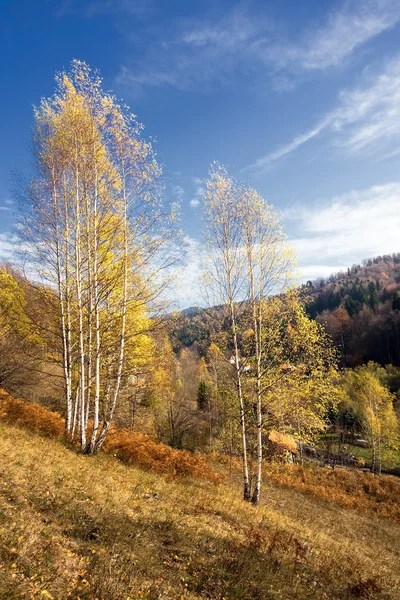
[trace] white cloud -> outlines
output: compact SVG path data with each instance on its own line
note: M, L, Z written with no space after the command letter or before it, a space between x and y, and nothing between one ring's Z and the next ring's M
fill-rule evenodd
M17 245L17 238L10 233L0 233L0 261L4 262L11 261L15 258L15 253L17 248L16 243Z
M0 206L0 211L10 211L11 209L7 206Z
M226 83L238 72L248 75L254 73L259 80L260 69L272 77L272 86L275 91L291 91L295 86L295 79L302 73L338 66L359 47L383 32L394 27L400 19L400 4L398 0L355 0L347 1L328 15L323 23L314 23L312 28L304 32L294 41L283 40L279 33L281 25L273 22L265 12L249 11L247 2L239 2L229 11L218 18L213 14L211 18L177 21L169 38L163 34L153 39L141 60L131 65L128 60L121 68L117 78L117 84L127 87L131 93L136 94L146 87L169 85L185 91L209 83ZM265 83L265 75L260 79ZM119 0L120 5L127 3ZM110 5L103 0L103 5Z
M193 208L195 208L199 206L202 198L205 192L204 182L201 178L197 177L193 177L192 180L193 184L195 185L195 189L194 196L190 201L189 205Z
M265 60L272 63L278 68L282 69L287 68L292 70L300 67L306 71L323 69L338 65L358 47L364 44L377 35L395 26L400 19L400 3L396 0L354 0L350 2L345 2L341 9L331 12L325 24L304 34L297 44L279 45L271 48L265 47Z
M325 132L329 132L334 145L341 150L354 154L365 152L371 154L381 153L394 144L396 148L388 153L387 157L396 155L400 138L400 54L387 63L379 73L372 74L368 71L364 76L362 85L353 89L341 91L335 108L329 112L309 131L296 137L289 143L258 159L246 169L262 172L274 162L291 153L304 144Z
M183 187L179 185L173 185L172 188L172 193L174 198L180 202L182 202L185 196L185 191Z
M173 299L179 308L183 308L191 306L198 306L204 303L201 301L202 295L201 287L202 267L202 255L200 242L190 237L184 238L185 246L184 266L180 266L176 274L176 283L173 289Z
M285 211L285 223L289 232L289 240L297 252L299 259L299 266L303 280L325 277L370 257L400 251L399 233L400 229L400 181L361 190L355 190L316 204L312 207L298 205ZM201 287L202 267L204 257L201 243L193 238L185 237L186 247L185 266L178 268L177 281L173 291L174 300L180 308L208 304Z
M300 269L307 278L321 276L340 270L369 257L400 251L399 233L400 229L400 181L362 190L349 192L333 198L328 202L320 203L311 208L307 207L299 207L290 209L285 219L293 230L289 237L299 256Z
M4 204L8 205L12 205L14 204L13 200L9 199L5 199L4 202Z

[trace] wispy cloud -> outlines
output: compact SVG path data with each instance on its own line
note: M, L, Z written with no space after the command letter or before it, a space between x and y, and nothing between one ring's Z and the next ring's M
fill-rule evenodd
M152 2L149 0L93 0L87 4L86 12L87 16L93 16L97 14L115 12L115 11L134 15L143 15L148 13L152 7Z
M258 172L262 172L273 162L296 150L300 146L304 144L320 134L328 125L327 119L324 119L312 129L305 133L294 138L291 142L264 156L258 159L252 164L245 168L244 170L254 170Z
M304 33L296 43L281 44L271 47L266 44L264 48L266 61L274 64L276 68L285 69L292 69L301 68L308 71L324 69L329 67L338 65L357 48L383 32L393 27L400 19L400 3L396 0L355 0L346 2L340 9L330 13L325 23Z
M248 66L251 48L260 35L270 30L271 24L266 18L258 21L249 15L246 9L239 4L228 13L218 19L206 20L182 20L177 22L170 37L166 37L164 32L148 46L138 68L136 59L133 67L129 62L122 66L116 78L117 85L127 87L130 93L137 94L144 88L166 85L182 90L190 90L202 84L227 82L233 73L244 70L244 65Z
M306 277L323 276L361 261L362 259L382 254L399 251L400 209L400 181L362 190L352 191L317 204L313 207L293 207L289 210L285 220L290 229L294 228L289 237L299 256L301 270ZM324 256L322 264L320 258Z
M253 74L255 79L264 84L266 75L270 75L275 91L289 91L295 87L295 79L302 73L338 66L359 47L383 32L395 26L400 19L400 3L396 0L354 0L346 2L327 15L325 22L314 23L313 27L304 32L295 41L282 39L279 33L280 25L272 21L265 11L249 10L248 4L238 3L228 12L218 17L214 14L208 19L179 21L172 29L171 37L166 37L164 32L152 41L140 62L140 66L130 64L129 60L122 66L117 77L117 83L128 88L134 95L146 87L166 85L186 90L210 83L227 83L238 72L248 76Z
M380 73L374 74L368 72L364 75L363 82L359 87L341 91L337 100L336 107L321 118L312 129L296 137L290 142L258 159L246 169L262 172L269 167L272 163L293 152L306 143L324 132L330 133L332 143L341 150L351 153L356 154L362 151L372 154L386 152L387 157L396 155L400 137L400 55L388 62ZM396 147L393 151L390 147L393 143Z
M190 205L193 209L199 206L202 198L205 192L204 182L201 178L197 177L193 177L192 180L195 186L195 190L193 198L190 201Z
M180 203L184 200L185 196L185 192L184 188L180 185L173 185L172 188L172 192L174 199L178 201Z

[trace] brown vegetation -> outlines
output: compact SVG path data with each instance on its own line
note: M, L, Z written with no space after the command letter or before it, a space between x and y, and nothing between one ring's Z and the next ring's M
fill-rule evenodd
M281 465L269 462L266 469L266 478L272 483L298 490L338 505L376 513L380 515L400 520L400 479L393 476L378 476L367 472L345 469L309 468L298 465ZM113 428L104 449L108 453L129 465L163 474L194 477L216 482L222 480L223 475L213 470L202 455L174 449L167 445L153 440L149 437L139 433L121 429ZM37 404L31 404L23 400L13 398L4 391L0 389L0 420L9 424L18 426L46 437L61 438L65 430L64 420L60 415ZM213 455L214 462L219 471L224 461L217 455ZM240 461L235 461L237 470L240 470Z
M32 432L41 434L47 437L61 437L65 429L65 423L63 418L57 413L51 411L38 404L32 404L20 399L14 399L9 394L0 388L0 419L4 422L22 427Z
M270 464L266 471L266 475L273 483L296 489L335 504L347 507L352 507L362 511L372 511L380 515L392 518L400 521L400 479L394 476L379 476L369 472L345 469L315 468L316 467L306 468L299 465L276 465Z
M38 599L124 600L155 599L216 600L355 600L399 600L400 581L397 566L400 556L400 532L398 523L331 505L293 490L266 486L266 506L253 507L239 500L236 488L225 483L215 486L201 480L162 477L152 472L129 467L105 454L92 458L75 453L55 440L49 440L4 424L0 438L0 452L3 458L0 481L0 598L11 600L26 598Z
M137 466L144 469L150 469L158 473L205 478L214 481L222 477L213 472L201 455L173 449L165 444L157 442L142 434L121 429L113 428L104 449L127 464ZM65 430L65 421L59 414L51 411L37 404L30 404L22 400L13 398L4 391L0 389L0 419L5 422L22 427L30 431L48 437L62 437Z
M162 473L178 475L188 475L194 477L205 478L214 481L218 480L221 476L213 472L206 462L204 457L198 454L192 454L186 451L174 449L167 445L162 443L153 441L148 437L139 433L125 430L114 430L110 435L105 445L104 449L127 464L138 466L145 469L150 469L158 473Z

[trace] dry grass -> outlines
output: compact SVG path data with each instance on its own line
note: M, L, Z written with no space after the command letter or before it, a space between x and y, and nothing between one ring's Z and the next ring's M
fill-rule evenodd
M304 492L338 505L355 508L361 511L371 511L380 515L400 521L400 478L393 476L377 476L372 473L346 469L335 469L312 467L304 468L299 465L279 465L269 464L266 468L266 475L269 480L277 484Z
M265 506L254 508L242 502L236 486L226 483L214 484L201 479L161 477L155 473L130 467L105 454L94 458L78 455L55 440L47 439L5 424L0 430L0 451L2 458L0 484L0 599L41 598L94 600L183 599L272 600L283 599L350 600L356 598L381 600L400 599L400 578L397 566L400 558L400 527L395 522L341 508L289 489L266 487Z
M235 481L221 482L202 457L174 450L139 434L115 430L107 443L108 453L95 457L82 456L60 443L64 427L62 417L37 405L31 405L0 392L0 417L4 424L0 432L0 453L3 458L0 474L0 597L9 600L28 598L99 600L177 599L254 600L302 599L331 600L400 600L400 577L397 567L400 558L399 483L395 478L379 478L363 473L276 467L270 466L261 507L255 508L242 502L240 487Z
M0 419L7 423L17 425L35 433L39 433L48 437L56 437L60 438L64 433L65 425L64 419L57 413L51 411L38 404L32 404L20 399L14 399L6 392L0 388Z
M113 428L108 436L104 449L125 463L164 474L198 477L214 481L221 479L221 475L215 474L202 455L174 449L165 444L156 442L149 437L136 432ZM60 415L36 404L13 398L3 390L0 389L0 420L9 424L16 425L35 433L38 433L50 438L62 438L65 430L65 421Z

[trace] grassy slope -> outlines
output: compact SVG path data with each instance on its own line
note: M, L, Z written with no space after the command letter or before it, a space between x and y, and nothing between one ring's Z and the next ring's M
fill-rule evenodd
M384 449L382 459L382 469L400 469L400 450L388 449ZM373 453L371 448L364 448L347 444L348 452L358 458L362 458L365 462L370 463L372 462L372 455Z
M206 481L166 477L127 466L107 455L91 458L75 454L56 440L49 440L7 425L0 430L0 598L11 600L18 598L133 599L144 598L197 599L204 598L248 600L253 599L400 599L400 525L394 521L332 505L292 489L266 486L263 506L254 509L241 501L239 488L233 483L214 484Z
M382 469L400 469L400 449L383 448L382 453ZM348 455L352 455L368 463L372 463L372 458L373 452L372 448L366 448L354 445L348 442L347 442L341 446ZM335 440L337 440L337 434L328 434L330 433L321 435L316 446L322 450L326 450L326 443L331 438L332 447L332 451L337 454L339 453L339 448Z

